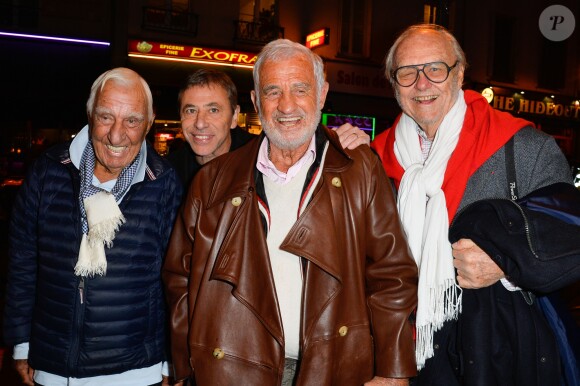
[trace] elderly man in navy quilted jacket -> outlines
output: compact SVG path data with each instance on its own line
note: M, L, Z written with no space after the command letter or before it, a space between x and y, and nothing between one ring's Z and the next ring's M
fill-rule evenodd
M41 156L30 170L16 201L10 229L10 260L4 328L5 341L15 345L14 356L17 369L26 385L168 385L165 361L165 319L160 270L182 190L175 172L146 142L145 137L154 120L151 91L144 79L128 68L116 68L102 74L93 84L87 104L88 123L70 143L58 145Z

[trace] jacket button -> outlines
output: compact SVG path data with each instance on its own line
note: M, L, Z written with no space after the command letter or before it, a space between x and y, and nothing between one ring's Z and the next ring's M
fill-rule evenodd
M340 336L343 337L347 335L348 331L348 327L347 326L343 326L339 328L339 332L338 330Z
M241 197L235 197L233 198L232 198L231 202L233 206L237 206L236 207L240 205L242 201Z
M219 348L215 348L212 354L214 358L218 359L222 359L225 355L225 354L223 350Z
M342 185L341 179L338 177L334 177L331 182L334 187L340 188Z
M545 363L547 361L546 357L541 357L540 360L540 362Z

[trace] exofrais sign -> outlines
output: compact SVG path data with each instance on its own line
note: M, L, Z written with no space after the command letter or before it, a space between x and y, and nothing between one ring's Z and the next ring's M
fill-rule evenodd
M136 57L150 59L180 61L229 66L251 68L257 59L257 53L252 53L218 49L199 46L191 46L130 39L128 49L128 53L130 57Z

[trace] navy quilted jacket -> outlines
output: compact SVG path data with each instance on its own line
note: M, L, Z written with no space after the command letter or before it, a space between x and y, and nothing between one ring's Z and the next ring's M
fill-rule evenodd
M149 145L147 153L147 168L144 181L132 185L119 206L126 219L116 236L112 248L106 250L108 265L106 275L82 279L74 275L82 232L78 202L80 178L78 169L70 161L67 143L51 149L39 159L30 170L15 202L10 231L10 261L4 327L5 341L11 345L30 341L29 362L32 368L67 377L84 377L113 374L153 365L165 359L165 308L160 275L162 263L182 190L175 172Z

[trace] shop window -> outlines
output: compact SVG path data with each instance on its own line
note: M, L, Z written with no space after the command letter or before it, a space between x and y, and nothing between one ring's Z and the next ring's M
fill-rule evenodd
M186 12L190 11L190 0L147 0L147 7L159 8L171 11Z
M371 0L342 0L341 13L340 46L340 53L344 56L365 57L369 56L370 36L371 10Z
M143 20L143 24L145 28L166 30L173 31L180 31L197 34L197 15L191 13L191 7L190 0L148 0L144 9Z
M240 10L239 19L244 21L253 22L257 22L266 20L270 22L274 22L277 24L278 21L277 16L277 7L276 0L240 0Z
M238 126L252 134L258 135L262 132L262 128L258 113L251 111L244 113L240 112L238 116Z
M240 4L239 19L236 23L236 32L235 39L248 42L263 44L276 39L284 37L284 30L279 24L277 5L276 0L240 0Z
M435 5L425 4L424 7L424 15L423 19L424 23L435 24L436 22L437 12L437 8Z
M493 52L492 56L493 60L492 77L494 81L511 83L514 81L513 60L513 52L514 28L515 22L511 17L495 16L493 42Z
M253 22L254 20L255 8L255 4L254 0L240 0L240 9L239 20L242 21L249 22Z
M538 85L540 88L553 89L559 89L565 87L566 63L566 50L567 46L566 41L555 42L543 38L542 53L540 59L538 79Z
M436 24L449 28L449 0L426 0L424 6L423 19L423 23Z

